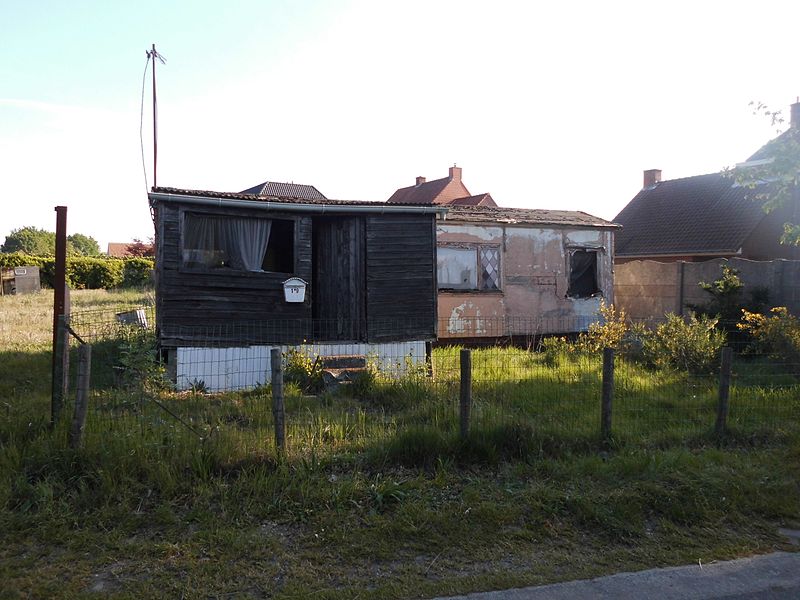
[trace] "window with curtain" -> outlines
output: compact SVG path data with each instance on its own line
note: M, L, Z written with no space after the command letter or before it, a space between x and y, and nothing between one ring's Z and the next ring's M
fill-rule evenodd
M262 272L268 270L283 272L293 272L293 251L294 241L292 221L230 216L208 215L185 213L184 218L182 257L183 267L205 270L227 269L245 272Z

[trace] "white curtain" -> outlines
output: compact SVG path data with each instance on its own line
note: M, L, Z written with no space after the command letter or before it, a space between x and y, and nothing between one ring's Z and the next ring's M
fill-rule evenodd
M267 248L271 227L271 221L261 219L237 218L226 219L229 231L228 240L228 249L233 267L248 271L261 271Z
M247 271L261 271L268 244L271 227L271 220L250 218L209 216L187 214L185 220L183 254L184 264L211 268L224 267Z

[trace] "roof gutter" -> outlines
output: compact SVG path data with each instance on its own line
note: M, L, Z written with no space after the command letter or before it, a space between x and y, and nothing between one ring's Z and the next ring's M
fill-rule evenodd
M381 204L377 203L373 206L365 205L347 205L319 203L302 203L257 201L219 198L152 192L147 195L152 207L157 202L179 202L206 206L257 209L268 211L286 211L316 213L321 214L336 213L411 214L433 214L445 216L449 208L441 206L427 205L414 206Z

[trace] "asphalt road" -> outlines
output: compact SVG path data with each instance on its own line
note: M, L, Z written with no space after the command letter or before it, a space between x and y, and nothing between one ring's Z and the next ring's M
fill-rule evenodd
M771 554L735 560L678 567L654 569L632 573L623 573L587 580L575 581L528 588L471 594L433 600L608 600L631 599L660 600L800 600L800 553L779 552Z

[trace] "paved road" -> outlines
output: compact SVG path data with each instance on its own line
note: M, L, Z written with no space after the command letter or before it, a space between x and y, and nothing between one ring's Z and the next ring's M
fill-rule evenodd
M610 600L627 599L664 600L800 600L800 553L779 553L701 565L656 569L632 573L624 573L592 579L520 589L472 594L434 600Z

